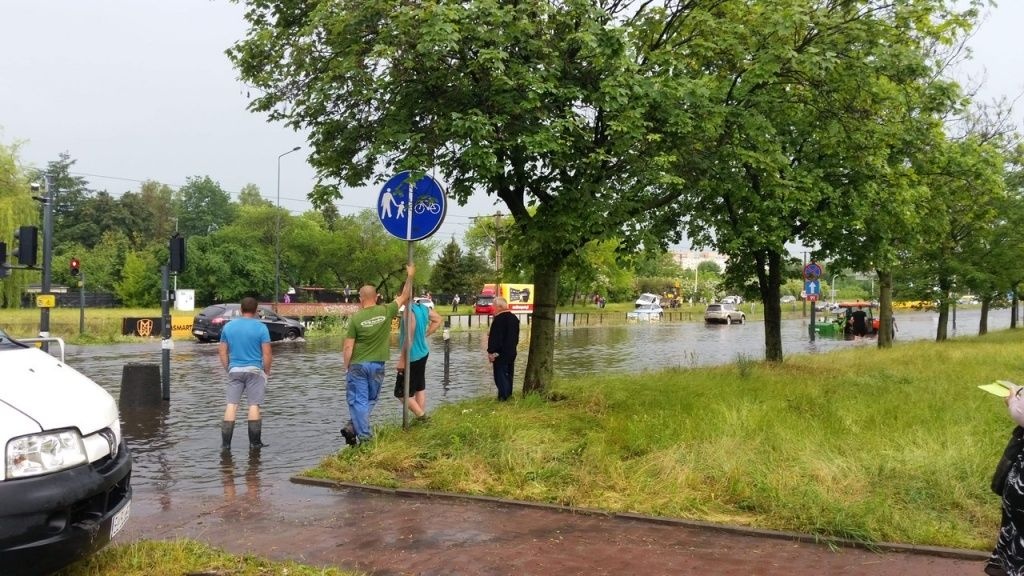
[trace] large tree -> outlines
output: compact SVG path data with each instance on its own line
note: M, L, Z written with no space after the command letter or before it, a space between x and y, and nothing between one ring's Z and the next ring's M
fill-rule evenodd
M322 204L340 194L331 181L361 186L382 172L436 168L448 181L453 199L464 203L477 188L503 201L516 225L518 249L530 254L537 293L524 391L544 390L553 374L555 305L563 262L592 240L624 235L631 246L668 240L667 207L680 197L683 180L665 170L690 147L669 146L663 134L679 135L701 129L702 82L677 75L671 49L702 37L704 18L688 18L703 3L555 2L547 0L408 3L395 0L368 2L254 0L247 2L248 35L228 52L244 80L257 88L251 109L309 132L313 151L309 159L324 180L313 195Z
M681 168L697 173L701 181L686 203L688 233L696 244L712 245L729 257L726 282L736 285L752 280L765 306L765 352L767 360L782 361L780 289L787 269L787 244L833 236L830 231L842 228L850 216L843 199L862 195L884 169L896 131L888 128L891 109L903 110L901 84L918 84L935 73L925 59L931 42L946 42L968 22L943 0L914 0L896 3L838 0L777 0L773 2L723 2L715 11L716 44L689 46L682 53L694 74L704 72L717 80L710 94L719 103L712 120L718 134L702 153Z
M92 195L86 178L71 173L77 161L67 152L61 152L57 160L48 162L47 168L43 171L36 171L32 176L33 181L43 183L44 173L50 175L54 237L53 242L55 246L65 242L95 243L98 239L98 235L83 212L85 204Z
M231 201L230 194L222 189L218 183L208 176L189 177L186 184L174 193L173 202L180 232L187 237L203 235L207 235L223 227L233 221L236 207Z
M8 264L16 263L12 252L14 247L10 239L14 238L15 232L20 226L31 225L38 225L40 212L37 204L33 201L28 178L20 163L17 145L6 146L0 143L0 242L6 242ZM0 277L0 308L19 307L21 294L30 281L38 278L38 273L21 270L8 272L7 277Z

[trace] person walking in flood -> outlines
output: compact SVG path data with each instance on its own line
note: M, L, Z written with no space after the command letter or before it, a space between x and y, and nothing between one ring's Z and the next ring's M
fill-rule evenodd
M513 389L514 366L518 347L520 322L517 316L509 310L508 301L503 297L499 296L494 299L494 306L495 312L489 333L487 348L488 358L492 365L498 400L505 401L512 397Z
M406 317L402 315L400 326L400 350L394 394L400 403L405 396L406 347L405 340L411 334L411 344L409 356L411 360L408 364L410 397L407 402L408 409L418 418L426 418L426 388L425 371L429 350L428 336L432 335L443 323L442 317L433 309L420 302L412 302L410 309L408 328L405 324Z
M396 316L400 307L410 302L415 265L409 262L406 266L407 278L402 291L393 302L377 305L378 295L374 286L366 285L359 289L360 309L349 320L343 351L344 366L346 371L346 397L350 418L347 424L341 428L341 433L348 445L354 446L371 439L370 416L376 404L384 376L384 365L390 355L390 334L392 321Z
M857 338L864 338L867 334L867 314L860 305L851 315L852 331L854 336Z
M219 346L220 361L228 376L226 391L226 406L221 427L222 437L222 450L229 451L234 430L237 407L244 394L248 404L248 431L251 450L264 447L261 436L262 424L260 407L264 400L267 383L271 371L272 357L269 331L265 324L256 318L258 304L255 298L245 296L240 303L241 317L226 323L222 329Z

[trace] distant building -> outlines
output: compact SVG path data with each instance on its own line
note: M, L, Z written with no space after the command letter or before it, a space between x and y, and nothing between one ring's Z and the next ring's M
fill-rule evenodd
M711 251L704 251L687 250L683 251L668 251L673 259L681 268L692 270L697 268L700 263L708 261L715 262L724 271L728 260L727 256Z

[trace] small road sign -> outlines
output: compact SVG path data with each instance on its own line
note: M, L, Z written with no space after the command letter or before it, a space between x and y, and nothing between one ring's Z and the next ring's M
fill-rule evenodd
M805 282L804 292L805 290L807 297L808 300L814 299L812 300L817 300L817 298L820 293L820 280L809 280Z
M424 175L414 182L409 181L412 175L411 171L403 171L390 178L383 187L379 196L376 210L379 219L387 232L400 239L412 241L426 239L439 229L446 215L447 203L444 189L438 181L429 175Z
M40 294L36 296L36 304L38 308L51 308L55 307L55 295L51 294Z
M823 272L823 268L819 264L815 262L811 262L805 266L803 271L805 280L816 280L821 276Z

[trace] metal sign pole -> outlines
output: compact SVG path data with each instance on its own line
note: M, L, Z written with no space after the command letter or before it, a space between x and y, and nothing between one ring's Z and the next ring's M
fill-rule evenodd
M162 339L161 352L161 379L163 400L170 400L170 358L171 336L170 297L169 298L170 282L169 265L161 265L162 283L161 290L162 294L161 303L161 318L162 322L161 335Z
M80 335L84 335L85 331L85 286L86 272L81 269L81 276L79 285L80 289L80 306L79 323Z
M410 390L411 367L411 345L412 335L409 330L412 313L413 292L411 287L409 300L406 302L404 314L403 355L405 360L404 373L404 397L402 415L403 429L408 429L408 402ZM412 240L412 227L414 183L410 182L408 195L406 216L407 220L407 241L408 253L407 262L412 264L414 256L414 244Z

